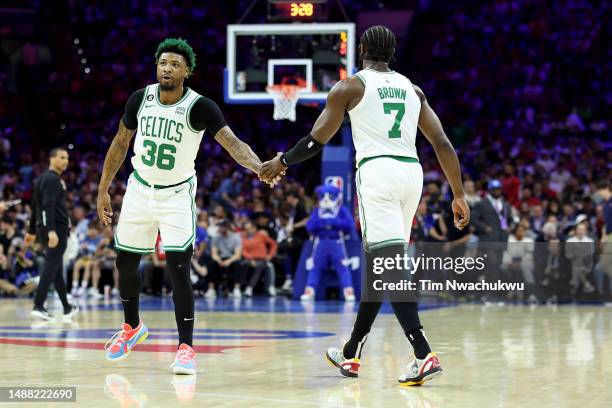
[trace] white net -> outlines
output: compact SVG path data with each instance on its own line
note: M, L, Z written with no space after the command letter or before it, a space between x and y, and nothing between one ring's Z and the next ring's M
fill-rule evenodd
M296 107L299 97L299 87L294 85L277 85L273 86L266 87L267 92L273 97L274 107L273 120L282 120L287 119L293 122L296 120Z

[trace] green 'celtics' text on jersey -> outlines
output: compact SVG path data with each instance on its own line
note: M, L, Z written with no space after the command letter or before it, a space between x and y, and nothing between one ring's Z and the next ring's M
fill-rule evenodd
M168 105L162 104L159 99L159 84L154 84L146 87L137 116L137 130L134 145L134 154L131 160L133 167L139 178L151 185L173 185L186 180L195 175L195 161L204 131L195 130L189 122L191 108L201 96L191 89L187 88L182 98L174 104Z
M362 81L365 88L364 95L358 104L348 112L350 117L353 139L356 151L357 164L366 158L385 155L418 158L415 144L421 105L420 100L408 78L394 71L382 72L369 69L364 69L354 75Z

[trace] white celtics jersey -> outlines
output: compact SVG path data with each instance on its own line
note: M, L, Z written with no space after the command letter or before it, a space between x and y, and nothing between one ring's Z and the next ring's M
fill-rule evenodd
M364 69L355 74L364 84L366 90L361 100L349 113L358 167L363 159L379 156L400 156L418 159L415 142L421 105L420 100L411 83L406 77L396 72L381 72L369 69Z
M195 161L204 131L197 131L192 128L189 122L190 109L201 95L188 88L183 96L177 103L170 105L163 105L159 100L158 89L160 84L153 84L145 88L143 99L137 115L138 125L134 146L134 155L131 160L135 173L136 178L151 185L167 186L176 184L187 180L195 174Z

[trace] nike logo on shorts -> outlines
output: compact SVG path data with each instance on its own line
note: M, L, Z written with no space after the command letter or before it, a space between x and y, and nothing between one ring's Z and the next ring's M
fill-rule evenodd
M181 189L175 190L175 193L178 193L186 189L186 187Z
M184 318L184 321L191 321L195 319L194 317L192 318Z

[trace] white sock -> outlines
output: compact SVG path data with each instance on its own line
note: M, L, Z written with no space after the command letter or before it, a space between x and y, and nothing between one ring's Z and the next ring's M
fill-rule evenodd
M86 281L82 281L81 283L81 287L83 288L87 288L87 286L88 282Z
M72 288L75 288L75 290L78 286L78 281L73 280L72 283Z

